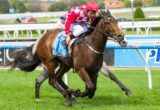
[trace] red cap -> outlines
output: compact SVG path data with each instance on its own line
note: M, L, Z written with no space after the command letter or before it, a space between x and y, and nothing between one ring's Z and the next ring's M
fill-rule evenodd
M98 9L98 3L93 1L90 2L89 2L86 4L86 8L87 10L96 11L97 13Z

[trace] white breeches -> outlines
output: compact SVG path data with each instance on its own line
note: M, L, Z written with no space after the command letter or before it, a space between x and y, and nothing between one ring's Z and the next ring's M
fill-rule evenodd
M72 24L71 27L71 32L72 32L75 37L76 35L76 37L85 32L88 30L87 27L87 25L82 25L75 23L76 24Z

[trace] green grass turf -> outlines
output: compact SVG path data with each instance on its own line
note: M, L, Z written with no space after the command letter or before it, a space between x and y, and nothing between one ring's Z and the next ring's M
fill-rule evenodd
M160 74L159 70L152 70L153 82L153 89L149 91L148 86L147 74L142 70L116 70L112 71L132 92L132 96L127 96L121 91L117 85L107 78L100 73L98 80L98 85L96 93L93 99L83 98L76 98L76 102L74 102L73 107L68 107L64 105L64 98L55 90L50 86L49 86L47 81L42 85L41 90L41 98L40 102L36 102L34 98L34 94L35 90L34 88L35 84L35 78L39 75L40 71L36 71L26 74L24 72L16 71L12 71L0 70L0 110L67 110L65 109L74 110L160 110ZM77 74L70 73L68 74L69 86L70 87L75 89L79 88L84 91L84 85L80 79Z

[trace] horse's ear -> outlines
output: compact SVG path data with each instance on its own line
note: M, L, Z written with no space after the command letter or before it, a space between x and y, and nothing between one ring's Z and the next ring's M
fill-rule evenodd
M110 13L109 9L106 9L106 13L107 15L111 15L111 11Z
M99 12L98 10L98 16L100 17L104 17L104 11L100 10Z

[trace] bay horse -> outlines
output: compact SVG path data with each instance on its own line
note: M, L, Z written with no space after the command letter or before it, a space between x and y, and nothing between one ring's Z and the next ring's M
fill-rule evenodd
M32 53L29 53L29 57L22 57L21 54L15 52L16 55L15 55L13 63L12 68L18 68L23 71L28 71L28 72L32 71L40 64L42 64L45 69L47 70L49 79L49 84L63 95L66 100L65 99L65 104L69 106L73 105L72 104L73 98L72 100L72 95L74 95L78 97L83 97L87 96L91 99L93 97L96 90L97 81L98 73L101 68L103 60L103 52L105 48L106 42L109 38L118 43L122 46L126 46L126 42L124 40L124 34L120 28L119 27L117 22L113 16L111 15L109 11L105 12L106 11L101 11L95 27L91 27L93 30L93 32L86 36L83 40L79 45L73 45L71 55L71 59L72 63L70 64L64 57L56 56L52 52L52 46L58 33L64 31L63 29L54 29L47 32L38 40L37 40L35 44L27 48L32 50ZM68 88L65 84L62 79L62 76L72 67L86 85L86 90L83 92L78 91L74 91ZM59 64L60 66L59 70L56 73L55 70L58 66Z

